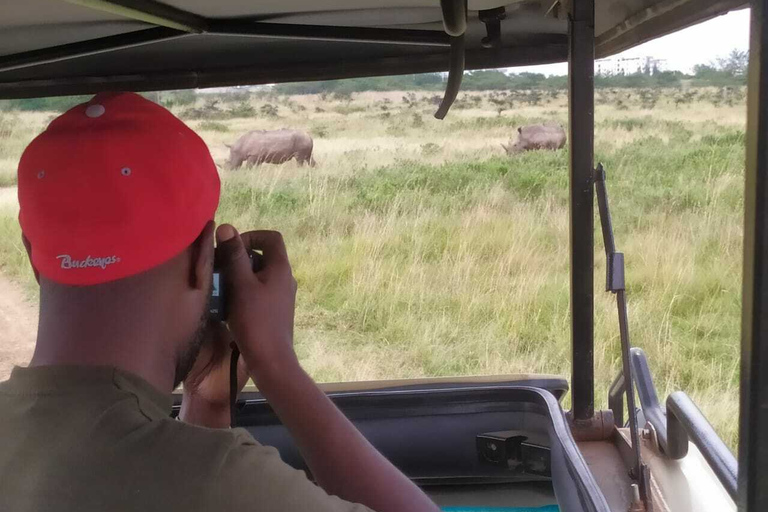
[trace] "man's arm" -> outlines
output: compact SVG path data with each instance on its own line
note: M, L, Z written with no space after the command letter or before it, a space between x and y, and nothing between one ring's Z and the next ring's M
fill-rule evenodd
M335 406L302 369L293 350L293 326L296 286L281 235L277 232L263 231L248 232L239 237L232 226L222 224L216 232L230 301L229 326L254 380L263 394L293 437L316 480L325 491L349 501L360 503L378 512L438 511L437 506L416 486L377 451ZM254 274L245 248L263 251L264 269Z
M203 343L192 368L183 382L183 395L179 418L187 423L210 428L229 428L231 420L230 407L230 364L232 352L231 344L232 336L224 323L211 321L206 327ZM242 358L238 362L238 391L242 390L248 379L248 370Z

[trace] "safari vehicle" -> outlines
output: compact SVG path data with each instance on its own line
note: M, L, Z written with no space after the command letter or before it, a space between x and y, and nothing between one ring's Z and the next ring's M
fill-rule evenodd
M613 246L603 169L593 161L594 60L746 5L743 0L369 0L202 1L198 0L32 0L2 3L0 15L0 99L94 93L106 90L146 91L443 71L448 71L445 96L435 116L444 118L459 89L463 70L569 61L570 101L570 215L572 375L570 381L549 375L513 375L493 377L342 383L324 388L376 447L443 506L513 511L546 506L566 512L716 511L768 512L768 151L768 6L764 0L753 0L749 82L745 217L740 442L738 463L685 393L675 392L660 406L643 352L630 347L623 284L623 257ZM607 290L616 294L622 335L623 369L611 388L597 391L609 395L609 410L595 410L593 354L595 200L597 194L607 255ZM277 447L286 461L300 468L304 465L287 432L256 390L246 390L237 401L235 422L263 442ZM571 410L564 412L560 402L570 390Z

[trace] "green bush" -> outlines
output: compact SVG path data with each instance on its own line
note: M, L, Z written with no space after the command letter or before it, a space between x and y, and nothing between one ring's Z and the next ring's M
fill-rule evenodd
M38 98L4 100L0 100L0 110L5 111L42 111L63 112L73 107L78 104L88 101L92 96L88 95L82 95L80 96L66 96L60 97Z
M225 124L220 122L214 121L203 121L198 125L198 129L204 131L225 132L229 132L229 127Z

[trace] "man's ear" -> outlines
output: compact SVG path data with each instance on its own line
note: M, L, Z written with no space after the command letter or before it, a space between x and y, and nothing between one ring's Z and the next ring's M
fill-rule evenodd
M190 267L191 270L190 281L190 287L200 290L207 290L211 283L214 258L214 239L215 223L210 220L205 226L201 233L192 245L191 257L192 259Z
M39 285L39 274L38 270L34 266L32 259L32 248L31 244L24 234L22 234L22 242L24 246L28 256L29 260L31 266L36 280Z

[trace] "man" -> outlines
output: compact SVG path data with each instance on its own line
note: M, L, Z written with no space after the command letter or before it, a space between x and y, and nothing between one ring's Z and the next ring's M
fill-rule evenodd
M219 197L219 176L203 140L169 112L133 93L102 94L58 117L24 152L19 167L20 222L27 251L40 287L40 320L35 354L28 368L15 368L9 380L0 384L0 510L9 512L170 511L435 511L435 505L370 445L302 370L292 347L296 284L281 236L278 232L254 231L239 235L231 225L221 225L215 233L226 284L231 293L228 326L206 324L214 258L214 216ZM318 485L282 462L275 449L262 446L243 429L229 429L228 375L230 331L242 355L240 387L250 374L299 447ZM171 391L185 381L180 421L171 418ZM264 268L254 274L247 253L249 249L263 252Z

